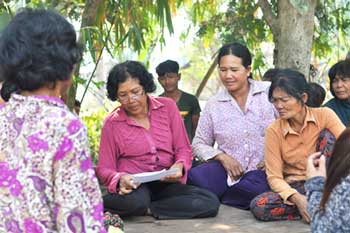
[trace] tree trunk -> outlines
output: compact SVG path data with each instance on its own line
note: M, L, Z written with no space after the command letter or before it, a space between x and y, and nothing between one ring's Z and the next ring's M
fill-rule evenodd
M311 0L308 1L308 7L307 12L304 13L294 7L289 0L280 0L278 6L278 25L279 27L278 34L274 36L275 45L274 58L274 63L277 68L290 68L295 69L303 73L309 79L309 73L312 49L312 45L314 30L314 18L316 3L316 1Z
M274 55L274 64L276 68L289 68L297 70L304 74L307 79L309 79L309 70L311 58L314 29L314 17L316 5L316 0L278 0L278 13L277 17L273 15L270 6L266 0L259 0L259 5L262 9L265 18L273 34L275 46Z
M81 37L82 29L85 27L90 26L94 26L96 22L96 17L98 9L100 2L99 0L86 0L84 10L82 16L82 20L80 30L80 34L78 39L81 43ZM69 90L67 98L62 98L70 109L73 109L76 97L77 88L77 84L73 82ZM79 76L80 66L80 64L77 64L75 70L75 77Z

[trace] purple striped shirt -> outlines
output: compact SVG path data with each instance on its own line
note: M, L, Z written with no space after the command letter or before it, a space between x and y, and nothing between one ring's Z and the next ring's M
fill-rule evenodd
M249 80L250 88L245 107L245 111L243 112L233 97L225 89L209 99L200 118L195 137L192 144L195 155L207 160L212 158L218 154L223 152L233 157L240 162L245 171L255 170L258 163L263 160L264 154L264 143L265 129L275 120L277 113L274 107L268 100L268 90L271 83L265 82ZM218 148L214 147L215 142Z

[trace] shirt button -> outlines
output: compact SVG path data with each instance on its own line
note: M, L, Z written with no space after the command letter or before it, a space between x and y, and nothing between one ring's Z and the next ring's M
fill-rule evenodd
M248 144L246 144L245 143L244 148L248 148Z
M156 159L156 162L159 162L159 157L156 157L155 161Z

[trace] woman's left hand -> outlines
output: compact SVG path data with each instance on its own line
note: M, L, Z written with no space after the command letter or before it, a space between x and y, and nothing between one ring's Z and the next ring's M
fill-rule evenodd
M309 179L318 176L326 177L326 160L324 155L321 155L321 152L317 152L309 156L307 163L307 168L306 175L307 179Z
M161 179L161 181L168 182L180 182L181 179L183 175L183 164L181 163L176 163L169 168L171 169L177 169L177 173L176 174L167 176Z

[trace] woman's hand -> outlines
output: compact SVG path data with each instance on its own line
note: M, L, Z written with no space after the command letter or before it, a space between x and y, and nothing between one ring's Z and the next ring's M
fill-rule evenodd
M221 154L216 155L214 159L219 160L223 166L231 180L237 180L244 174L244 170L240 163L237 160L230 156L225 153L221 153Z
M326 160L324 155L321 155L321 152L317 152L309 156L307 163L307 168L306 175L307 179L309 179L318 176L326 177Z
M125 195L131 193L133 190L138 188L139 184L135 184L133 181L133 176L129 174L122 175L119 181L119 190L118 194L121 195Z
M256 168L259 170L265 171L265 162L264 161L261 161L257 164Z
M299 193L294 193L289 199L290 201L296 205L298 209L300 214L301 214L303 220L307 223L311 222L310 221L310 218L308 213L307 210L307 200L306 196Z
M181 161L180 163L176 163L171 166L170 169L177 169L177 173L172 175L167 176L161 179L161 181L168 182L180 182L182 177L183 177L183 164Z

